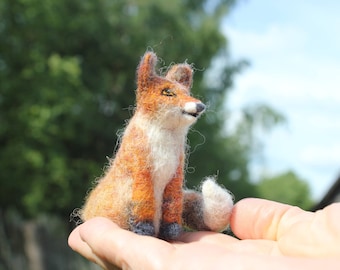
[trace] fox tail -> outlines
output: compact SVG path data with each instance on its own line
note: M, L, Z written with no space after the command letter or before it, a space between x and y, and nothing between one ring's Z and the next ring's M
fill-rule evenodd
M201 186L201 192L190 190L184 190L183 220L184 226L194 230L198 230L223 231L229 226L231 211L233 207L233 196L229 191L218 185L213 177L207 177L203 182Z

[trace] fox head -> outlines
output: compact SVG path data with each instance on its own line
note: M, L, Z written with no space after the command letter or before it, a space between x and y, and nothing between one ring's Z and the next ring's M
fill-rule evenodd
M137 89L136 93L137 99L137 111L142 113L151 120L156 121L161 126L165 128L173 129L177 127L188 127L195 122L205 109L205 105L199 100L194 98L190 95L190 91L192 84L192 79L193 71L191 66L185 63L172 66L168 71L165 76L161 76L156 73L155 68L157 61L157 56L152 52L147 52L143 57L139 65L137 72Z

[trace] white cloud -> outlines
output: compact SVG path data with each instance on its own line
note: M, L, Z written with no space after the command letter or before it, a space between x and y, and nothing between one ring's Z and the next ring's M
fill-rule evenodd
M311 127L313 127L314 133L319 134L319 133L323 133L324 135L324 139L328 134L328 138L330 137L334 139L334 141L340 142L340 113L339 111L337 115L331 115L331 116L326 112L327 113L317 112L308 112L306 113L307 115L300 121L304 121L306 126ZM339 165L340 168L340 158L338 159ZM338 148L340 155L340 147L339 150Z
M336 166L339 166L340 160L340 143L338 142L337 144L325 145L310 145L303 149L302 150L300 154L299 159L308 166L311 166L315 168L324 168L329 169Z
M228 36L231 43L230 44L232 48L234 47L236 53L242 56L255 55L259 57L262 55L269 55L274 54L278 51L285 51L294 50L298 47L302 48L306 41L303 32L296 28L289 27L282 25L271 25L265 29L261 32L246 31L240 30L226 26L223 30L226 36Z

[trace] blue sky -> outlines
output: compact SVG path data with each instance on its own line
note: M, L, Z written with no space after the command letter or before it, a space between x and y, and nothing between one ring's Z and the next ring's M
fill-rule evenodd
M333 183L340 173L340 29L340 1L331 0L323 1L311 0L307 1L299 0L295 1L283 0L241 0L222 24L222 30L229 39L229 47L231 55L234 59L247 58L252 65L236 78L234 89L228 101L228 106L236 114L243 106L257 102L264 102L273 107L285 115L287 119L287 124L277 128L262 138L265 143L263 162L253 162L253 174L255 178L261 174L274 175L289 169L293 170L310 184L312 194L315 199L320 199Z

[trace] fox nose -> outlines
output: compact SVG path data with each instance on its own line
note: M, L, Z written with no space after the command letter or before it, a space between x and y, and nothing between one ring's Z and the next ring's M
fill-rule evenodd
M203 103L199 102L187 102L184 107L183 111L181 112L187 115L189 115L196 118L204 111L206 106Z
M202 103L197 103L196 106L196 112L199 113L203 112L205 110L206 106Z

